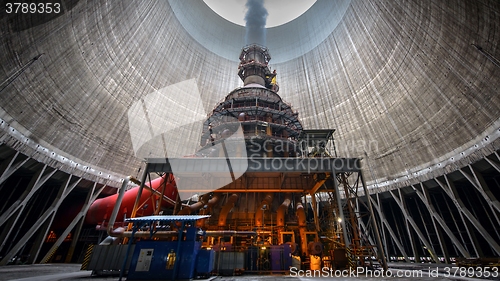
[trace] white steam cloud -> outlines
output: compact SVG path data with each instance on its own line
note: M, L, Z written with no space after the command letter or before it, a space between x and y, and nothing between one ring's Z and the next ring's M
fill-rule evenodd
M248 9L245 16L246 26L246 38L245 36L246 45L251 44L258 44L266 47L266 29L265 29L268 13L264 5L264 0L247 0L246 5Z

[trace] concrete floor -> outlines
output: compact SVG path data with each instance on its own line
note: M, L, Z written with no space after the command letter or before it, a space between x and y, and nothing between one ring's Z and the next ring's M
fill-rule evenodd
M455 277L445 277L445 273L447 265L439 265L439 276L428 276L429 269L436 270L437 266L434 264L404 264L399 263L390 265L391 277L372 277L361 274L356 277L327 277L323 276L311 277L297 277L286 275L254 275L232 276L215 276L209 279L200 279L203 280L227 281L238 280L264 280L268 281L289 280L337 280L390 280L395 278L397 274L411 276L399 278L405 280L417 280L421 281L440 280L499 280L500 278L496 277L484 278L480 279L478 278L460 277L458 272ZM105 277L92 277L90 271L80 271L80 264L37 264L35 265L16 265L0 267L0 281L82 281L86 280L91 281L116 281L120 278L115 276ZM412 277L412 272L418 272L413 270L421 270L422 274L421 277ZM450 269L452 265L448 265Z

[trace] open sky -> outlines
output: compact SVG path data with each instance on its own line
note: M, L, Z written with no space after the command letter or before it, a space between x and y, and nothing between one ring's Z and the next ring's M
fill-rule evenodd
M298 17L310 8L317 0L264 0L264 5L269 14L267 20L266 27L268 28L284 24ZM247 10L245 6L246 0L203 0L214 11L224 18L234 23L245 26L244 16Z

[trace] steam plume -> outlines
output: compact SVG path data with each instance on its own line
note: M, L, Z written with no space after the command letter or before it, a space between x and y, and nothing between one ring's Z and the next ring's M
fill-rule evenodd
M247 0L246 5L248 9L245 16L246 26L246 38L245 36L246 45L255 43L264 46L266 45L266 31L265 27L268 14L267 10L264 6L264 0Z

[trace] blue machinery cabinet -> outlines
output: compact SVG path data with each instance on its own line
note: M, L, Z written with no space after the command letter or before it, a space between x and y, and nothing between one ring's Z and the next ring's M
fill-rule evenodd
M213 270L214 268L215 256L215 252L212 250L201 249L198 253L198 256L196 262L196 273L199 275L205 276L209 276Z
M291 252L291 248L289 244L286 244L282 245L276 245L270 246L270 252L271 270L274 271L281 271L283 270L288 271L291 266L292 259Z
M127 280L171 280L174 269L173 252L179 261L176 279L189 279L193 278L195 270L196 259L199 250L201 246L201 242L193 241L181 241L181 253L175 253L178 245L177 241L139 241L136 245L128 273Z
M282 245L274 245L261 248L262 247L249 246L246 254L246 270L251 271L288 271L292 264L291 248L289 244Z

